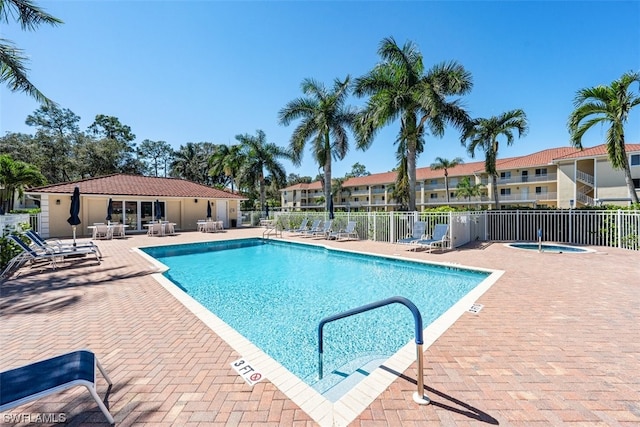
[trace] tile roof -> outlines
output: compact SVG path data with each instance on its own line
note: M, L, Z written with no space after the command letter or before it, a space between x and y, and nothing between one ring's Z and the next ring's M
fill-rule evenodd
M242 200L247 199L241 195L176 178L154 177L120 174L115 174L85 179L77 181L67 182L32 188L26 192L31 193L72 193L75 187L78 186L82 195L137 196L164 197L188 197L199 198L236 199Z
M497 159L496 164L496 170L509 170L513 169L547 165L559 160L606 155L606 145L601 145L581 150L571 147L561 147L548 149L522 156ZM350 178L344 182L343 186L348 187L380 185L393 183L396 179L396 171L372 174L368 176ZM485 164L484 160L474 162L464 163L448 170L449 177L459 177L485 173ZM429 179L441 178L445 175L443 170L433 170L429 167L416 168L416 180L421 181ZM319 180L309 184L298 184L283 189L280 191L299 189L322 189ZM640 151L640 144L625 144L627 153Z
M580 158L587 158L601 156L606 156L607 154L606 144L602 144L591 148L586 148L582 150L577 150L574 152L555 159L560 160ZM640 144L625 144L625 150L627 154L635 152L640 152Z

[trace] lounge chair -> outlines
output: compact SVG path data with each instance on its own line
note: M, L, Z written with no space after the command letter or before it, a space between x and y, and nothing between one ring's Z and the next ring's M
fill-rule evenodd
M338 240L347 239L347 240L352 238L359 239L358 233L355 228L357 224L356 221L348 221L346 227L336 232L331 232L328 238L330 239L334 239Z
M425 239L421 239L413 243L422 248L428 249L430 253L434 247L439 247L442 251L444 248L444 244L448 242L448 234L449 228L448 224L436 224L433 231L431 238Z
M90 248L95 249L99 258L102 258L102 255L97 245L92 242L87 242L79 243L75 246L71 243L64 243L58 240L53 242L49 242L44 239L38 234L32 230L26 230L25 233L30 240L40 249L45 249L50 248L55 252L68 251L73 250L73 248L85 250L86 248Z
M309 237L313 236L322 229L320 225L322 221L320 220L314 220L312 224L309 229L300 232L300 236L303 237Z
M101 262L100 256L97 247L82 246L80 247L72 247L68 249L61 249L57 250L51 247L48 247L35 249L26 244L21 238L15 235L9 235L8 238L18 245L23 251L23 262L28 261L35 263L42 261L48 262L54 268L56 268L57 257L65 261L69 257L76 257L79 255L94 255L99 263Z
M417 241L425 237L426 223L422 221L416 221L413 225L413 229L412 234L404 238L399 239L396 243L401 244L412 244Z
M78 350L20 367L5 371L0 373L0 383L2 387L2 393L0 393L0 411L5 411L40 398L80 385L85 386L109 422L114 425L114 419L103 402L98 395L96 389L96 366L110 386L112 382L96 358L94 353L88 350Z
M290 233L295 234L299 234L306 231L307 230L308 218L304 218L301 223L300 226L292 229L286 230L287 231Z
M315 237L322 237L326 239L331 235L332 229L333 220L329 219L323 223L323 226L313 233L314 238Z

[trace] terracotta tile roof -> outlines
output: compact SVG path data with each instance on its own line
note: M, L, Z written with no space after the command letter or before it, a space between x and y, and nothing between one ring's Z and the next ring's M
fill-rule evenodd
M166 197L186 197L201 198L234 199L242 200L247 199L240 195L177 178L151 177L119 174L104 176L69 182L55 184L29 189L28 193L72 193L75 187L78 186L82 195L108 195Z
M322 185L320 181L315 181L311 183L299 183L288 187L281 190L293 191L291 190L315 190L322 189Z
M511 159L506 159L498 164L496 169L507 169L522 168L547 165L551 163L555 159L576 153L578 150L572 147L560 147L558 148L547 149L538 152L523 156L515 157Z
M556 158L555 160L560 160L580 158L588 158L600 156L607 156L606 144L602 144L594 147L588 148L581 150L577 150L573 153L568 154L564 156ZM625 144L625 150L627 154L636 152L640 152L640 144Z

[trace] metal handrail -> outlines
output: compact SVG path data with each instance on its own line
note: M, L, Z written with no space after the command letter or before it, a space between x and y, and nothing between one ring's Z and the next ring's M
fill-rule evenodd
M413 397L416 402L420 404L429 404L429 399L424 393L423 364L423 353L422 349L423 341L423 336L422 317L417 307L409 299L399 296L395 296L387 299L365 305L334 315L326 317L319 322L318 329L319 355L319 379L323 379L323 328L325 324L360 313L395 303L399 303L405 305L413 314L415 326L415 337L418 367L417 380L417 391Z

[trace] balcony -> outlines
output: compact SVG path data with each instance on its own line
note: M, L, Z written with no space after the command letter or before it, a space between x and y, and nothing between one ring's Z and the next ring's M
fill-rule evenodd
M557 174L546 174L544 175L538 175L518 176L507 178L499 178L497 182L499 186L500 185L514 184L531 183L550 181L556 181L557 177Z
M557 200L557 192L544 192L542 193L519 194L501 195L499 197L499 201L518 201L522 202L547 201L553 201Z

